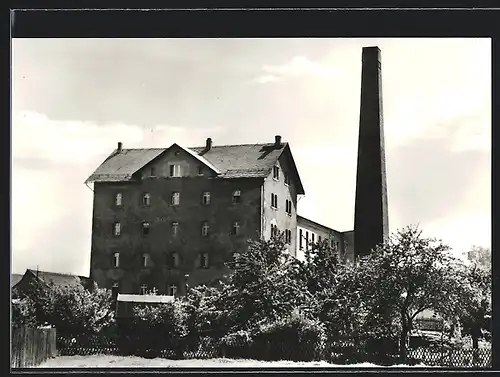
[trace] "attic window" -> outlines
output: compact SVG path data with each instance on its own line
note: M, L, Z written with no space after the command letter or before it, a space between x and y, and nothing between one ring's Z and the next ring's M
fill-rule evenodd
M150 170L150 175L151 177L155 177L156 176L156 172L155 167L151 167Z
M286 186L287 184L287 187L290 183L290 178L288 172L285 172L284 175L284 180Z
M274 166L273 169L273 179L278 180L279 180L279 168L278 166Z
M232 199L233 203L240 203L241 201L241 192L240 190L236 190L233 192L233 196Z
M181 166L178 164L172 164L174 165L170 165L169 170L170 168L170 176L173 177L180 177L181 175Z
M198 175L201 175L199 176L203 175L203 166L199 165L201 166L198 166Z

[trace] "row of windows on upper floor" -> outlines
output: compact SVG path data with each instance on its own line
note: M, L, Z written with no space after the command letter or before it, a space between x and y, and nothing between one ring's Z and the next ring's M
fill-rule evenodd
M299 229L299 249L302 250L304 249L304 243L307 250L310 246L315 243L315 233L307 231L304 232L302 229ZM340 245L339 241L337 241L333 238L329 238L329 244L330 247L336 249L334 250L339 250ZM321 235L318 235L318 242L321 243L322 239ZM310 234L311 236L311 241L310 238Z
M179 253L175 252L165 253L164 265L170 269L174 269L179 267L181 263L181 259ZM209 253L200 253L197 257L195 263L197 268L205 269L210 267ZM152 266L151 255L147 253L142 253L140 262L142 268L148 268ZM120 268L120 252L115 252L112 256L112 268ZM235 261L239 253L234 251L231 255L232 260Z
M141 284L139 288L139 294L142 295L155 295L158 293L158 289L154 286L153 286L146 284ZM173 296L177 296L180 285L181 284L167 284L167 288L166 290L168 295ZM120 286L119 282L114 282L112 285L112 295L115 299L116 298L120 290Z
M180 192L172 192L170 199L170 204L174 206L180 205L181 197ZM204 205L209 205L211 201L211 193L207 191L202 193L201 202ZM235 190L232 194L232 202L236 204L241 203L241 190ZM114 199L115 206L119 207L123 206L123 195L121 192L117 192ZM142 206L151 206L151 194L146 192L142 196Z
M239 221L233 221L230 234L236 236L241 235L241 225ZM204 221L201 225L201 235L205 237L210 236L210 225L208 221ZM171 236L177 236L180 232L180 227L179 222L172 222L170 225L170 232ZM149 222L143 222L141 225L141 232L144 237L150 236L151 227ZM119 237L122 233L122 228L120 222L114 222L113 225L113 235Z
M170 201L171 205L176 206L180 206L180 192L172 192ZM233 192L232 198L232 202L236 204L241 203L241 190L237 190ZM201 204L205 205L209 205L211 201L211 196L210 192L203 192ZM144 193L142 197L142 204L145 206L151 206L151 193ZM271 208L278 210L278 195L271 192ZM115 205L120 208L123 204L123 193L115 193ZM292 201L287 199L285 201L285 211L288 215L292 216Z

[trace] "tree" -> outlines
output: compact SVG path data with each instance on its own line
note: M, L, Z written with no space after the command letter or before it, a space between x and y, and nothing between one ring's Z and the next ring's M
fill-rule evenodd
M473 264L491 273L491 249L485 247L473 245L469 251L468 250L467 256L468 260Z
M462 291L463 266L460 261L451 255L449 247L436 239L422 237L422 231L415 226L410 226L392 234L386 242L376 247L374 251L358 261L359 274L363 287L364 301L369 308L367 321L374 323L385 324L387 331L391 331L395 324L398 331L400 355L402 359L406 359L406 350L409 334L412 328L413 321L418 314L427 309L450 315L456 312L456 308L460 303Z
M218 310L222 310L226 328L231 332L254 328L265 322L273 322L286 316L294 309L306 305L311 295L293 278L294 258L287 254L283 234L278 234L270 240L261 240L249 241L247 250L237 255L235 260L228 265L233 270L227 277L227 282L223 282L220 298L216 305Z

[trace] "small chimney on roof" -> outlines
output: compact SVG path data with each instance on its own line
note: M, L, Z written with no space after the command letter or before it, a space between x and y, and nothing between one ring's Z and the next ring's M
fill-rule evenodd
M275 146L276 148L280 148L281 146L281 137L280 135L276 135L275 138Z
M207 138L206 143L206 151L209 151L212 147L212 140L211 138Z
M117 153L121 153L122 149L122 142L118 142L117 151Z

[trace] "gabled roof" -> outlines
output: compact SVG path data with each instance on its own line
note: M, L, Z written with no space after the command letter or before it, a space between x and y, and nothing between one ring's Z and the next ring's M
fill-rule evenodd
M30 273L42 281L48 284L53 284L59 286L71 286L80 285L84 282L88 281L89 278L81 276L66 274L50 272L43 271L39 271L28 269L26 273Z
M204 147L187 148L174 144L166 149L124 149L119 153L115 150L97 169L85 182L95 181L102 182L124 181L133 180L133 174L143 168L173 146L177 145L205 165L216 172L220 178L266 178L270 173L272 168L283 153L287 153L297 186L297 194L304 194L304 190L288 143L283 143L277 148L273 142L265 144L249 144L213 146L208 150Z
M22 274L18 274L12 273L11 276L11 286L13 287L21 280L24 275Z

